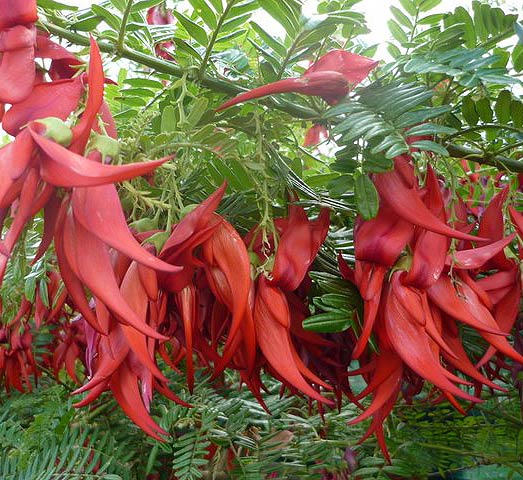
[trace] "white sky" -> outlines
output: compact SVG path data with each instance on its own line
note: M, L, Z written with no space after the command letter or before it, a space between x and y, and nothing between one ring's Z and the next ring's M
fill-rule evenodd
M387 59L388 55L386 51L386 42L391 39L390 33L387 26L387 22L392 16L390 9L392 5L400 7L399 0L363 0L354 7L354 10L365 14L368 26L371 31L369 35L362 37L369 45L378 43L380 46L378 50L377 58ZM255 14L256 21L267 26L267 31L274 32L275 35L283 36L283 30L280 25L273 21L271 17L263 11L260 11ZM457 6L461 5L470 10L471 6L472 0L442 0L441 4L430 13L438 13L442 12L453 11ZM501 0L497 2L506 12L523 14L523 0ZM83 8L90 6L93 2L88 0L60 0L63 2ZM305 11L310 12L314 11L314 7L318 0L305 0Z

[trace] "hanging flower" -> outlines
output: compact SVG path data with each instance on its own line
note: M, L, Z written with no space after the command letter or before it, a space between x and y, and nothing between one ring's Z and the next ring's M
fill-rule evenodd
M378 62L368 58L342 50L333 50L324 55L309 67L301 77L284 79L255 88L239 95L219 106L216 111L221 111L242 102L270 95L281 93L300 93L313 96L319 96L332 105L337 103L348 94L351 89L360 82L377 66Z

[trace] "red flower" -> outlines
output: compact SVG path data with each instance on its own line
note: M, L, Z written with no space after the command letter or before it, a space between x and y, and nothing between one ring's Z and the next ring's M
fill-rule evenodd
M1 56L0 65L0 102L15 104L27 98L31 92L35 80L34 51L36 38L34 26L17 25L0 31L0 52Z
M330 104L334 104L347 95L350 90L367 76L371 70L379 63L371 59L341 50L334 50L324 55L307 70L302 77L283 79L248 91L237 96L218 107L216 111L220 111L242 102L278 93L301 93L314 96L319 96Z
M164 7L166 6L162 4L150 8L147 13L147 23L154 25L168 25L174 23L175 18L171 11ZM173 61L173 57L168 50L175 46L172 41L159 42L155 47L156 55L166 60Z
M325 125L315 123L314 125L307 130L303 144L304 147L314 146L318 144L329 137L329 131Z

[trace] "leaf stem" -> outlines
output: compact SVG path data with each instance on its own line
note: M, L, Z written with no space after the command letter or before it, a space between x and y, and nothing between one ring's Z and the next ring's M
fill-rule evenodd
M201 63L198 73L198 78L204 78L205 71L218 35L225 20L229 12L236 2L238 0L229 0L222 14L221 14L216 27L214 30L208 45L206 49L205 55Z
M133 4L133 0L128 0L125 10L123 14L122 20L118 35L116 46L116 50L119 52L124 48L125 36L126 28Z

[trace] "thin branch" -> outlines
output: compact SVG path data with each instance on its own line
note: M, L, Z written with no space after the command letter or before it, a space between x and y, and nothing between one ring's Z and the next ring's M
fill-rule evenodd
M229 0L222 14L221 14L216 27L213 32L212 36L206 49L205 55L200 66L198 76L200 78L204 77L206 67L212 53L212 50L217 39L217 37L226 18L229 12L237 0Z
M120 28L118 36L116 47L117 51L121 51L123 49L125 40L125 35L128 21L131 11L133 4L133 0L128 0L125 11L124 11Z
M490 165L498 168L512 172L523 173L523 162L499 155L495 155L483 152L480 150L470 148L465 146L453 144L448 144L446 147L451 157L458 158L464 158L482 164Z
M101 52L117 55L153 69L158 72L168 74L176 77L181 78L185 72L182 68L170 62L138 51L125 46L119 51L116 48L116 43L105 40L97 40ZM261 100L261 102L268 106L288 113L296 118L309 119L318 118L318 113L311 109L305 107L294 105L288 102L280 101L276 102L270 99ZM210 77L205 75L199 81L201 85L213 91L235 95L247 90L236 84L220 79ZM39 21L43 28L50 32L75 44L85 46L89 46L89 38L85 36L45 21Z
M447 139L451 139L470 133L487 129L502 129L517 133L523 134L523 129L507 125L495 123L486 123L479 125L473 126L459 131L453 134L448 136Z

